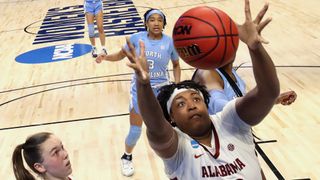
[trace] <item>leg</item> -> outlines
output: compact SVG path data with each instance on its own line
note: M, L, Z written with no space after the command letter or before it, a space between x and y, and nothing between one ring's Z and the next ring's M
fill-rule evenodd
M97 57L97 50L95 46L95 41L94 24L94 15L89 12L86 12L85 14L88 26L88 28L89 38L92 46L92 50L91 52L93 58Z
M136 143L140 137L141 133L142 122L142 117L138 114L136 113L134 109L133 108L130 112L130 130L125 142L125 152L129 153L131 154Z
M101 46L104 47L105 45L105 35L103 25L103 12L101 11L95 16L96 18L96 20L99 33L100 43L101 41Z
M133 147L134 149L136 143L140 137L141 133L142 121L142 117L138 114L135 111L133 107L130 112L130 129L125 141L125 152L121 158L121 160L122 174L125 176L132 176L134 172L134 169L132 161L132 155Z
M95 45L94 26L94 15L90 13L86 12L88 13L85 14L88 26L89 38L92 46L94 47Z

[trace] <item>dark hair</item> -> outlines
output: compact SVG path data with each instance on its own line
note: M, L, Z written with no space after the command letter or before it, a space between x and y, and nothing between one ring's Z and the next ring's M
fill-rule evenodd
M12 157L13 169L15 176L17 180L35 180L35 179L31 173L24 167L23 162L21 151L23 150L23 156L25 160L28 165L35 173L39 174L39 172L34 168L34 164L38 162L42 162L43 160L41 153L40 145L47 140L52 133L45 132L41 132L28 137L24 144L21 144L16 147L13 153Z
M206 105L208 108L210 94L207 91L205 86L201 85L200 84L190 80L186 80L176 84L174 83L167 85L164 86L159 89L159 93L157 97L158 100L162 109L164 115L166 119L172 126L176 126L175 123L171 122L169 112L167 112L167 102L171 96L175 88L182 89L180 88L193 89L200 91L202 94Z
M146 26L147 20L148 19L146 19L149 12L153 10L159 10L162 14L164 18L163 20L164 24L163 25L163 29L164 29L167 23L166 21L166 17L164 13L158 9L152 8L151 8L145 12L144 17L144 24L146 31L147 29L147 24Z

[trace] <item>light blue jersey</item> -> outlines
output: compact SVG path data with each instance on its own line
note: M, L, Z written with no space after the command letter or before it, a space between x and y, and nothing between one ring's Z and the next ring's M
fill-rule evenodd
M152 40L148 38L148 32L145 31L143 32L136 33L130 36L130 41L136 49L137 54L140 54L139 40L141 39L145 44L145 53L149 66L150 83L154 91L155 95L157 95L157 89L164 85L169 84L169 79L168 66L170 59L173 61L178 61L179 57L174 47L172 38L162 33L162 39L158 40ZM134 74L131 83L131 96L130 111L133 107L136 113L139 113L137 102L136 78ZM127 44L124 48L128 49Z
M209 107L209 114L216 114L216 113L221 111L226 104L228 102L237 97L237 96L232 87L229 83L227 79L223 76L220 71L216 70L219 74L223 81L224 85L224 89L222 90L212 90L209 92L211 96L210 98ZM245 83L236 72L233 68L232 71L232 72L236 79L236 83L243 95L246 91L246 87Z

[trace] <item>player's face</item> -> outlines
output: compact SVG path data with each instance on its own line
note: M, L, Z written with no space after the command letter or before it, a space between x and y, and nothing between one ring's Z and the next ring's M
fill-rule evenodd
M178 128L184 132L192 137L200 137L206 134L211 128L211 121L209 117L208 110L205 103L203 98L201 97L199 93L192 90L188 90L177 95L174 99L172 103L171 110L172 113L170 115L172 120L176 123Z
M52 135L40 146L42 153L43 161L41 164L45 172L41 173L46 175L44 176L60 178L65 178L72 173L72 170L70 160L69 160L67 151L64 148L61 141L56 136Z
M164 21L161 15L157 14L152 14L149 18L146 23L148 29L149 35L154 36L158 36L162 34L163 27L164 23Z

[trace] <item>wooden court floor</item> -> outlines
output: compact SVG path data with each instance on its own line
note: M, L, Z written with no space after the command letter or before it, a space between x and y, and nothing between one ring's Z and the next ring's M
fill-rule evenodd
M73 169L73 177L80 180L98 179L105 180L136 179L150 179L159 180L166 179L161 161L149 147L145 134L145 127L142 135L134 151L135 174L130 178L123 177L120 172L120 158L124 149L124 140L129 128L128 111L130 80L133 71L126 66L126 59L121 62L96 64L89 53L69 60L50 63L34 64L19 63L14 60L18 55L32 50L62 44L78 43L89 44L86 26L78 31L83 37L69 40L46 42L36 41L41 25L44 21L49 9L70 7L80 10L83 0L0 0L0 161L0 179L15 179L12 171L11 156L15 146L24 142L27 136L38 132L49 131L60 137L69 153ZM320 21L320 0L293 0L289 1L269 0L270 6L267 15L274 19L263 32L263 36L271 42L265 46L275 63L280 81L282 91L293 90L299 95L296 102L290 106L276 105L266 119L260 124L254 128L256 135L266 142L273 140L277 141L258 144L284 179L320 179L320 145L319 141L320 133L320 82ZM154 7L162 9L167 16L168 23L164 33L171 35L173 26L178 17L185 11L193 7L204 5L220 8L229 14L235 21L240 23L244 21L243 0L157 0L151 1L129 0L141 18L148 7ZM255 87L250 60L246 47L240 44L235 65L246 63L237 70L250 88ZM109 53L118 51L124 41L124 35L118 35L112 36L107 33L106 44ZM190 79L193 69L181 60L182 72L182 79ZM251 0L252 14L256 14L264 4L264 0ZM263 169L268 179L277 179L265 161L260 158ZM76 16L84 26L83 16L77 11ZM112 22L105 18L106 26L112 27ZM99 48L99 39L97 43Z

